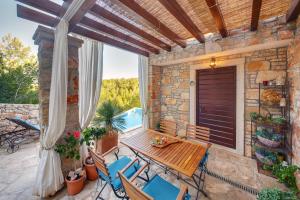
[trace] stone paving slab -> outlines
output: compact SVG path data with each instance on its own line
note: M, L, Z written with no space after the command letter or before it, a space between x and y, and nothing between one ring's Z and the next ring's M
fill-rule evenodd
M34 183L36 170L38 163L38 159L39 143L32 143L21 146L20 150L13 154L7 154L4 150L0 150L0 200L12 200L16 199L21 200L33 199L34 200L40 198L32 196L32 187ZM208 165L208 169L218 174L239 182L259 190L265 187L275 187L284 188L284 186L280 184L273 178L257 173L256 162L257 161L231 153L222 149L211 147ZM230 200L234 199L245 200L253 200L257 198L254 195L232 186L231 185L213 177L206 175L205 190L209 196L209 198L204 198L203 194L199 199L224 200ZM91 200L95 198L97 194L96 189L97 181L91 182L87 181L84 190L79 194L72 197L68 196L65 189L59 192L53 197L47 199L60 200ZM150 176L157 173L175 185L179 186L180 182L176 178L170 174L165 174L163 169L155 165L151 165L151 171ZM114 200L116 198L108 186L104 191L102 197L109 200ZM127 148L121 145L120 148L120 155L126 155L132 157L134 157L133 153ZM195 200L196 194L195 189L189 187L189 191ZM110 155L106 158L107 162L111 162L115 159L113 155ZM128 137L128 135L124 135L121 137Z

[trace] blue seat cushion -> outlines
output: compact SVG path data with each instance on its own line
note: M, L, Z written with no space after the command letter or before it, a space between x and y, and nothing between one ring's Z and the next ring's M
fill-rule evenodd
M165 180L158 175L156 175L144 186L143 191L149 195L150 196L154 198L154 200L176 200L177 197L180 191L177 187L170 183ZM185 200L189 200L190 199L190 195L188 194L186 194Z
M115 161L108 166L108 170L111 177L111 179L105 175L99 170L98 171L100 178L112 184L115 190L117 190L121 188L121 181L119 177L118 176L118 171L120 171L125 167L132 161L129 157L125 156ZM125 171L124 175L129 179L131 178L140 167L141 166L137 163L136 163L133 165Z

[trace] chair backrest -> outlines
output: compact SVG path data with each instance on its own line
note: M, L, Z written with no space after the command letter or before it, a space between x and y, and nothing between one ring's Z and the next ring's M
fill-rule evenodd
M123 186L128 197L133 200L153 200L153 198L148 195L138 188L123 175L122 173L118 172Z
M188 124L186 128L187 139L188 138L195 140L198 140L203 142L208 143L210 138L210 129L206 127L199 126Z
M161 131L166 134L173 136L176 136L177 134L177 123L174 121L162 119L160 122L160 131Z
M89 151L95 164L95 165L97 168L99 170L105 175L109 177L109 172L105 163L104 157L103 159L100 155L99 155L94 152L93 150L89 149Z

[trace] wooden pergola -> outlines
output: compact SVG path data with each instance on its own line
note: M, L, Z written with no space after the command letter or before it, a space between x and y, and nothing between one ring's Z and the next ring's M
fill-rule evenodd
M263 20L277 16L286 15L286 21L289 22L296 19L300 12L300 0L86 0L78 11L70 21L69 32L75 33L122 49L146 56L149 56L150 53L159 54L161 50L171 51L174 46L178 45L183 48L185 48L189 39L194 38L201 43L205 43L205 34L210 33L219 33L222 38L227 37L233 34L235 30L244 30L256 31L259 26L259 20ZM51 27L55 27L73 0L64 0L64 4L60 5L49 0L15 0L22 4L17 4L17 15L22 18L42 24Z

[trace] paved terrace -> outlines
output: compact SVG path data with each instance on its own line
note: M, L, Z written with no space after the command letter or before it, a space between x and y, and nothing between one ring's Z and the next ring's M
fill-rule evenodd
M32 196L32 186L34 182L38 161L39 142L27 144L21 146L20 150L13 154L7 154L4 149L0 151L0 200L8 200L19 199L17 200L39 199L40 198ZM208 169L213 172L237 182L255 189L259 190L265 187L277 187L285 189L283 185L277 183L276 179L268 177L257 172L256 161L245 157L240 156L216 147L212 147L210 150L210 155L208 163ZM256 199L256 196L249 193L211 176L206 175L205 190L208 194L210 198L205 198L202 194L199 199L224 200L230 200L234 199L243 200L252 200ZM71 197L67 195L66 188L56 194L56 196L48 199L59 200L65 200L69 199L80 200L93 200L98 193L96 190L97 181L91 182L87 181L84 190L78 195ZM154 165L151 165L151 169L150 176L157 173L174 184L179 186L179 182L174 176L169 173L165 175L164 170ZM108 186L104 191L102 195L103 199L112 200L117 199ZM133 153L126 147L121 145L120 148L120 155L127 155L131 157L134 157ZM189 186L189 191L195 200L195 190ZM108 155L106 159L109 162L116 158L112 155ZM128 137L131 135L136 133L136 131L120 136L123 137Z

